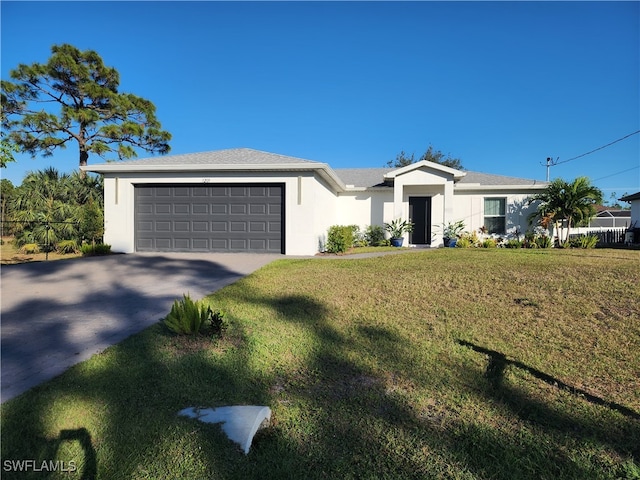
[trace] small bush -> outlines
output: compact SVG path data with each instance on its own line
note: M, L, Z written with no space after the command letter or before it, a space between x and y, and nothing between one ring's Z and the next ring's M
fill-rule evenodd
M228 323L223 312L216 310L212 310L210 306L198 301L194 302L189 295L183 295L183 299L179 301L175 300L170 312L163 320L164 325L171 331L180 335L196 335L202 333L209 333L213 336L221 338L228 327Z
M505 248L514 248L512 249L522 248L522 243L520 240L514 239L509 239L504 245Z
M191 335L198 334L207 321L211 317L213 313L210 307L205 307L192 300L189 295L184 294L181 301L175 300L170 312L163 321L164 325L173 332L178 334Z
M598 237L594 235L588 236L582 236L575 238L571 238L568 243L568 247L575 248L590 249L595 248L598 242Z
M473 245L469 237L464 236L460 238L459 238L455 244L456 249L457 248L471 248Z
M550 237L546 236L540 236L535 239L535 244L536 244L538 248L551 248L552 246L552 240Z
M383 246L386 241L385 236L385 232L383 227L379 225L369 225L366 229L364 235L367 246Z
M228 327L228 323L223 312L217 310L211 312L210 319L210 327L212 335L215 336L222 337L224 333Z
M352 232L352 237L353 239L352 246L357 247L362 247L367 245L364 233L360 231L360 227L357 225L350 225L349 227Z
M350 226L346 226L334 225L329 228L327 242L325 248L326 252L333 253L344 253L353 246L354 239L353 236L353 228Z
M56 247L56 251L61 254L69 254L76 253L78 250L77 242L74 240L64 240L57 243Z
M486 238L482 243L482 247L485 248L495 248L497 247L497 243L495 239L491 238Z
M83 244L81 247L81 251L84 256L99 255L105 255L111 253L111 246L107 244L99 243L94 245L90 244Z
M467 248L478 247L482 245L475 231L471 233L464 233L460 235L455 244L456 248Z
M40 248L38 244L36 243L28 243L24 245L20 248L20 252L24 254L35 254L40 253Z

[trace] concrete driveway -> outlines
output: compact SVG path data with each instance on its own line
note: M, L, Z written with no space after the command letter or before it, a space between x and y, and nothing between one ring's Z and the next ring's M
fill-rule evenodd
M229 284L282 256L255 254L216 254L165 253L161 254L131 254L3 266L1 272L1 402L6 401L45 381L62 373L71 366L159 321L169 311L174 300L188 292L194 301Z

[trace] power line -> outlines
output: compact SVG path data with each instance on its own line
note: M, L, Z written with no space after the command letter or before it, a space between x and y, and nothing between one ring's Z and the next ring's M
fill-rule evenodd
M640 133L640 129L623 137L613 141L607 144L597 148L590 151L569 159L561 161L556 160L551 166L555 166L561 164L566 163L585 156L605 148L628 138L636 134Z
M624 173L640 168L640 166L635 166L637 167L634 167L621 171L593 180L594 182L600 180L608 178Z
M636 134L640 133L640 130L638 130L622 137L607 144L582 154L563 161L559 161L559 156L554 161L552 157L547 157L546 161L546 181L549 182L550 167L569 162L585 156L608 147L612 145L628 138ZM545 166L545 164L541 165Z

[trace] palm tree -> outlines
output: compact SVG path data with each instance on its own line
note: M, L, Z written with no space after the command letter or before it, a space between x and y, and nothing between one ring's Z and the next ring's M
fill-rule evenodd
M588 220L596 214L595 205L602 203L602 192L597 187L593 186L588 178L583 176L577 178L572 182L567 182L562 179L555 179L548 186L545 191L530 198L529 203L536 201L540 202L535 213L529 218L538 217L541 223L553 221L557 233L559 230L559 222L566 221L567 230L564 245L568 242L570 230L572 226ZM557 240L560 244L562 240L557 236Z
M102 180L88 176L61 174L54 168L48 168L42 171L28 173L20 186L16 190L11 200L12 219L19 222L16 229L16 244L35 243L54 245L60 240L77 240L84 235L83 226L88 223L87 217L90 213L95 216L97 211L102 214ZM101 235L91 233L91 239Z

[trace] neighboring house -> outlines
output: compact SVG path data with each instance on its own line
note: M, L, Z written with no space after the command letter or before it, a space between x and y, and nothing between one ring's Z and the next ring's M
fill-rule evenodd
M597 206L597 214L589 220L588 228L598 228L602 229L609 228L628 228L631 224L631 211L627 209L627 210L611 208L612 207Z
M408 244L420 246L442 246L441 225L463 219L467 231L474 231L484 226L492 233L503 235L524 233L528 228L528 216L534 209L526 204L528 197L545 189L546 182L456 170L439 164L423 161L401 168L334 169L324 163L248 149L232 149L218 151L161 157L88 166L84 170L104 174L105 206L105 242L118 252L169 251L269 252L290 255L313 255L322 249L330 225L382 225L397 218L410 219L415 223L414 233L405 236Z
M629 228L640 228L640 192L638 192L633 194L625 196L619 199L620 201L629 202L631 205L630 223Z

